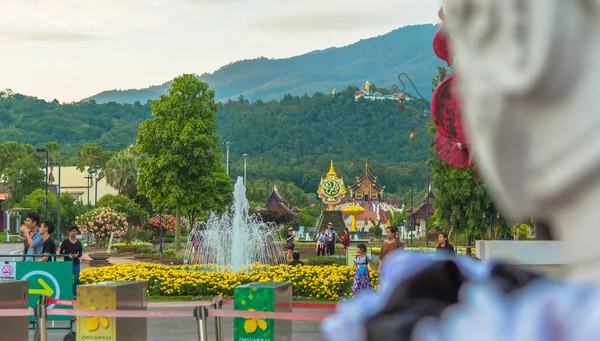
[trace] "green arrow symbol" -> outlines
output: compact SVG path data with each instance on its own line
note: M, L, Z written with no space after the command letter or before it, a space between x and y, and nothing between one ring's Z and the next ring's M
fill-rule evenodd
M42 289L29 289L29 293L31 294L35 294L44 295L50 297L54 294L54 290L41 278L40 279L39 277L38 282L42 287Z

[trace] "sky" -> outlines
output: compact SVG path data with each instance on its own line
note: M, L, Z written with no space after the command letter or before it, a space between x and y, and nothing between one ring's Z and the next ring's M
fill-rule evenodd
M348 0L308 0L300 1L276 0L0 0L0 71L0 89L11 89L16 92L48 100L57 99L61 102L79 101L105 90L143 88L164 83L183 73L209 73L234 61L259 57L284 58L334 46L344 46L366 38L381 35L402 26L438 22L437 14L441 0L378 0L370 1Z

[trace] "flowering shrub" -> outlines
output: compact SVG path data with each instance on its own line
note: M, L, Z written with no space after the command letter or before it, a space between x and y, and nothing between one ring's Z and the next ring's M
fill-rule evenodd
M149 295L178 296L188 295L197 296L207 296L220 295L224 297L232 297L236 286L252 282L291 282L293 286L293 293L295 297L320 298L331 300L352 296L351 291L354 273L354 268L347 266L272 266L257 264L251 267L247 273L239 272L233 273L215 268L206 269L197 265L187 266L167 266L145 263L136 264L121 264L82 270L80 280L84 284L106 281L148 281L147 287ZM370 269L371 282L375 288L379 280L377 274Z
M101 207L92 210L76 218L76 223L83 233L91 233L95 235L96 241L98 247L105 247L107 239L113 232L115 237L119 238L125 235L128 224L126 218L123 214L108 208Z
M175 218L171 215L163 215L162 220L164 231L165 233L170 232L174 232L176 227L176 222ZM160 229L160 223L161 219L159 215L157 215L149 220L145 225L144 229L152 231L154 233L159 233Z

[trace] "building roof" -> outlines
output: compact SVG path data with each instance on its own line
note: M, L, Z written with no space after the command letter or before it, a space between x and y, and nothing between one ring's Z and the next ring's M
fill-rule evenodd
M435 196L433 192L431 184L430 183L428 193L421 199L421 203L418 207L413 210L409 208L408 210L407 208L407 213L409 217L414 215L417 218L424 218L426 214L427 204L427 200L429 196L429 216L433 215L434 213L434 207L432 202L431 199L435 199Z
M113 187L106 182L106 177L98 180L98 184L89 188L89 200L93 206L96 201L96 185L97 189L98 199L102 198L103 196L108 194L117 195L118 191ZM83 193L76 199L82 203L87 205L88 199L88 189L86 188ZM62 189L62 183L61 186Z
M357 182L349 187L351 193L358 191L363 185L365 183L371 186L376 192L381 193L384 191L385 187L377 184L377 177L372 174L368 166L368 161L366 161L365 167L363 171L360 176L356 177Z
M282 197L279 193L275 184L271 194L268 198L266 202L266 206L267 210L279 212L283 212L291 214L296 217L297 212L288 208L283 202L284 201Z

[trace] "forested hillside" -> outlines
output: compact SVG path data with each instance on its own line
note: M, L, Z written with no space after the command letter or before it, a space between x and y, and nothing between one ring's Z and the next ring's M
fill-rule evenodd
M387 193L404 193L411 184L425 187L425 164L430 139L427 130L429 118L423 114L424 100L410 100L405 111L399 111L397 102L392 100L374 101L364 99L354 100L356 88L350 87L334 95L317 93L312 96L285 96L279 101L248 101L244 97L221 104L217 113L217 129L222 142L231 141L230 155L232 176L243 174L243 161L240 154L247 153L247 173L249 178L291 181L308 193L316 191L319 179L328 172L330 159L334 161L338 175L343 176L348 186L352 184L368 160L372 170L387 187ZM0 92L0 142L13 141L40 146L45 142L58 141L66 157L73 157L84 143L96 143L104 150L120 150L134 143L139 122L150 117L150 106L146 104L97 104L93 102L68 104L49 102L9 92ZM409 138L413 131L415 139Z
M399 85L397 75L403 72L409 75L421 93L428 99L431 93L430 81L435 75L437 66L443 64L434 54L432 47L432 39L439 27L435 25L417 25L400 28L381 36L362 40L348 46L315 51L291 58L277 59L260 58L240 61L224 66L211 74L205 73L198 77L209 84L216 90L216 100L236 99L240 94L251 100L260 99L264 100L281 99L284 94L300 95L318 92L329 93L333 88L344 89L349 85L363 86L366 80L384 87L390 88L394 85ZM133 103L137 101L144 103L148 100L157 98L169 89L170 82L143 89L105 91L89 98L101 103L113 101L120 103Z

